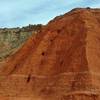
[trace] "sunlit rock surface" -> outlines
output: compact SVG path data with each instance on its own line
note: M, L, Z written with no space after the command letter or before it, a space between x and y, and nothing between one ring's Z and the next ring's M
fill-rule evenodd
M51 21L44 27L41 30L37 35L33 36L30 37L27 41L17 52L7 59L1 64L0 69L0 99L3 100L100 100L100 45L100 10L98 9L83 9L79 8L81 9L75 9L64 15L56 17L55 19Z

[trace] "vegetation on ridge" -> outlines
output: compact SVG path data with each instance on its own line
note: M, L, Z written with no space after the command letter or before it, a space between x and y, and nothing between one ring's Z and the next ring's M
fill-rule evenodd
M36 25L30 25L25 27L19 28L20 27L14 28L0 28L0 60L2 60L7 57L15 51L17 50L17 48L21 46L28 38L30 36L33 34L35 34L41 29L42 25L40 24Z

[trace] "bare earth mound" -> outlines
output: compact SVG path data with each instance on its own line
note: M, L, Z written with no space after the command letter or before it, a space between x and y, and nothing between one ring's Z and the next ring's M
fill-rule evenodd
M20 50L6 60L5 61L5 62L0 65L0 100L100 100L100 76L99 71L100 73L100 27L100 10L98 9L75 9L70 12L62 16L58 16L53 20L48 23L37 35L30 38L29 39L23 46Z

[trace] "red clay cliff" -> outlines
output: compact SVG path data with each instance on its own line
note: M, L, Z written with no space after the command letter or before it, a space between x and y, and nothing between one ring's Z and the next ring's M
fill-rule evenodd
M0 65L0 100L100 100L100 74L99 76L100 70L100 9L83 9L79 8L81 9L75 9L61 16L56 17L55 19L51 21L45 26L44 26L38 34L29 38L23 46L23 47L18 50L15 54L6 59L2 65Z

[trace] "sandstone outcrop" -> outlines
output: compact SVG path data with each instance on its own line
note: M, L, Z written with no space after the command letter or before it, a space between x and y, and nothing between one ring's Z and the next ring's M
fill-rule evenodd
M55 19L49 22L46 26L42 28L40 32L35 36L30 37L23 46L22 48L21 48L14 54L6 60L5 61L0 67L0 98L2 98L2 100L100 100L100 45L100 9L83 9L79 8L81 9L75 9L61 16L56 17Z

